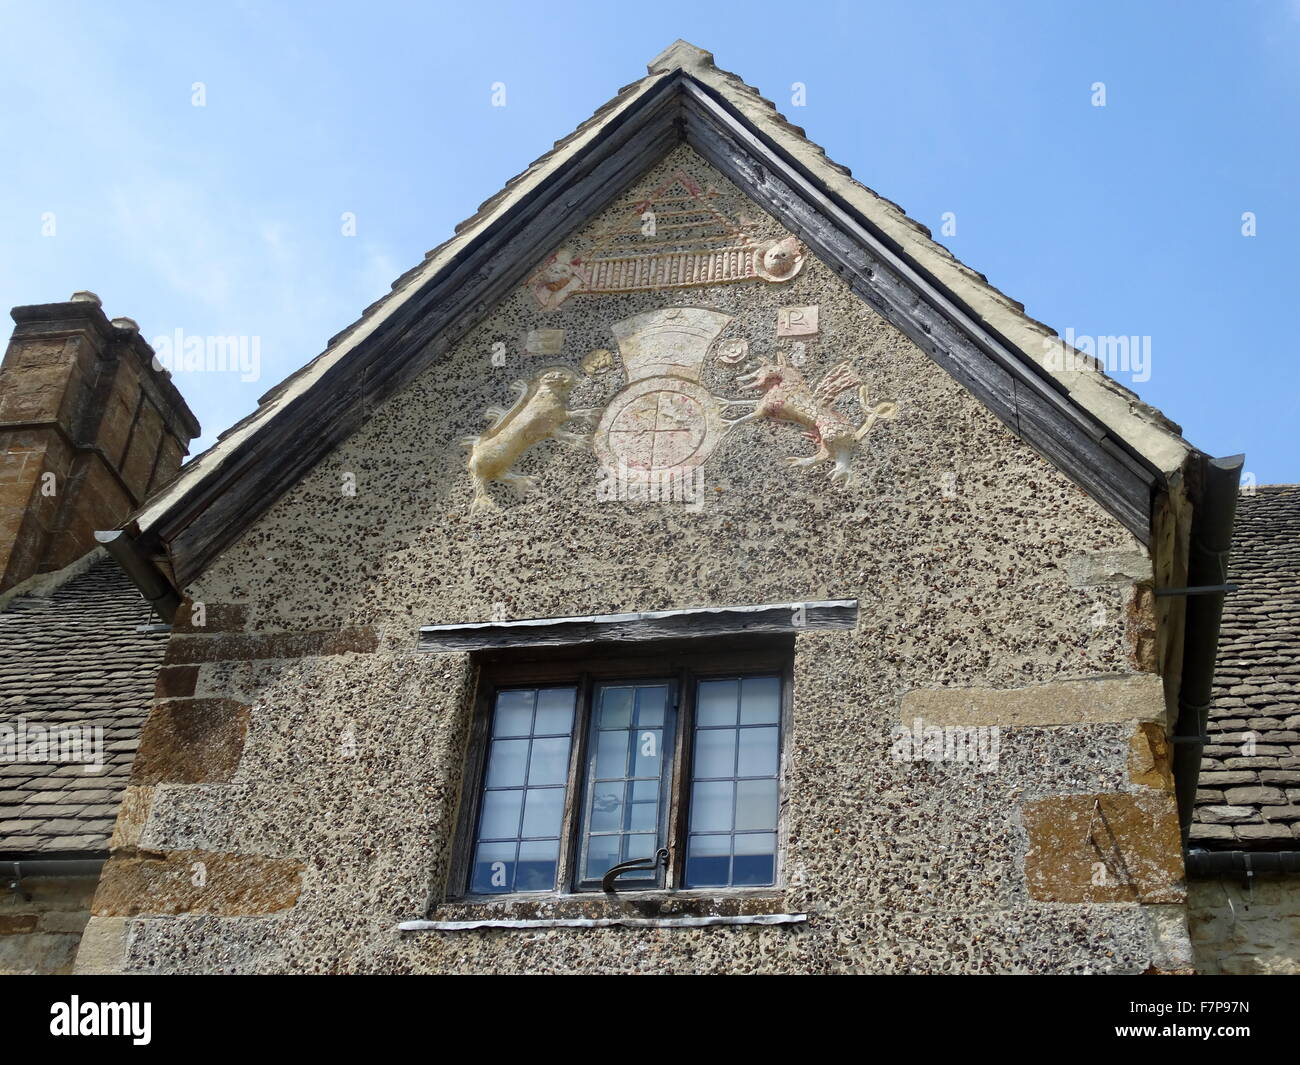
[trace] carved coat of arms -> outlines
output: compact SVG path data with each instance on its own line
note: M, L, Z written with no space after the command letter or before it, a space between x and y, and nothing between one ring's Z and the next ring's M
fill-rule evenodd
M876 422L897 416L894 402L870 403L866 387L848 359L836 364L813 386L785 354L749 363L748 345L741 337L716 345L732 316L704 307L673 307L644 312L614 323L611 329L626 372L626 382L603 408L570 408L569 398L580 377L575 370L562 366L543 367L531 379L514 382L519 396L509 411L496 406L485 413L493 425L480 435L466 438L475 509L495 507L487 486L496 481L527 492L533 481L513 468L526 451L549 440L580 449L593 448L602 470L622 480L653 484L697 473L727 434L738 426L770 419L800 426L816 449L813 455L786 460L799 468L831 462L830 482L842 488L852 483L851 464L861 442ZM723 366L737 366L736 387L760 398L730 399L712 394L701 382L710 354ZM583 372L596 375L613 368L613 353L602 348L583 359ZM853 389L865 419L860 424L836 405L840 395ZM596 422L594 433L575 432L565 427L572 421Z
M604 469L631 471L648 476L668 470L683 471L702 465L719 443L732 421L726 414L732 403L711 394L700 382L709 348L731 319L727 314L703 308L671 308L642 313L614 324L612 330L627 372L627 384L612 398L599 419L592 443Z

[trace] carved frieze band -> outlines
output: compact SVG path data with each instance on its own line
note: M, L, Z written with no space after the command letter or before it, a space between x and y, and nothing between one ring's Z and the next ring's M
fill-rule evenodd
M789 282L801 272L807 251L795 236L763 237L746 217L732 218L723 207L717 190L704 188L680 169L645 198L625 205L612 224L603 228L589 251L581 254L566 245L547 258L527 283L541 311L557 311L571 296L624 293L727 284L757 279L773 283Z

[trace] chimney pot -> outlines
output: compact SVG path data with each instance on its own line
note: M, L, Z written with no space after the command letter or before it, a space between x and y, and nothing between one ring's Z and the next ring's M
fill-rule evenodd
M82 290L73 293L70 302L86 302L95 304L97 306L102 306L102 302L96 293L86 290Z
M128 317L118 317L111 319L111 324L120 331L130 334L138 334L139 330L139 326L136 321Z

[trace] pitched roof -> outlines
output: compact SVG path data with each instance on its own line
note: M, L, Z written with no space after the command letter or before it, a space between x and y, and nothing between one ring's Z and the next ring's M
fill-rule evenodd
M1240 589L1225 597L1214 690L1191 838L1192 845L1209 849L1300 850L1300 485L1264 485L1238 499L1229 577Z
M141 729L153 696L154 678L166 648L166 631L141 631L154 621L149 607L119 567L99 550L63 571L34 580L0 607L0 855L106 851ZM102 728L102 771L87 773L87 765L36 761L37 728L61 727ZM5 760L6 742L16 748L23 725L27 739L26 760ZM93 743L94 733L81 734Z
M513 284L678 143L685 140L834 266L851 286L983 401L1009 426L1075 479L1144 540L1149 539L1152 497L1178 480L1192 450L1173 423L1101 372L979 275L962 264L898 207L857 182L738 76L716 68L710 54L679 40L649 63L649 75L633 83L492 197L348 329L332 338L326 351L261 398L259 407L191 463L126 526L140 556L151 558L181 588L363 420L366 411L411 381L471 328Z

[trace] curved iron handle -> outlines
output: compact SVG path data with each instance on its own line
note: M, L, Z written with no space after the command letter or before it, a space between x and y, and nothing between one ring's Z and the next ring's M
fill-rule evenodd
M616 878L626 872L637 870L655 870L661 865L666 866L670 851L666 848L659 848L653 858L647 858L633 859L613 866L603 876L601 882L601 888L605 893L618 894L613 882Z

